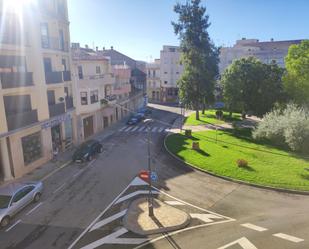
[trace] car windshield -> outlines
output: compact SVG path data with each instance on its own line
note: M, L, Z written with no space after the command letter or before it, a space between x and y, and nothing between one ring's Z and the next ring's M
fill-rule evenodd
M11 199L11 196L4 195L0 195L0 209L2 209L7 208Z
M79 153L87 153L89 151L90 145L91 144L85 144L81 146L78 150Z

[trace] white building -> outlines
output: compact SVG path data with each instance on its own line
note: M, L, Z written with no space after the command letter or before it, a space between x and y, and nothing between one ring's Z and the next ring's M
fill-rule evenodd
M254 39L247 39L243 38L242 40L237 40L235 45L232 47L222 47L220 50L220 57L219 70L220 74L236 59L244 58L252 56L257 58L262 62L267 64L275 62L281 67L285 67L284 60L285 56L287 55L289 46L293 44L299 44L303 40L274 41L272 38L271 41L263 42L258 41L260 40Z
M161 89L160 69L160 59L156 59L153 63L147 63L146 67L147 75L147 92L148 100L151 102L162 102Z

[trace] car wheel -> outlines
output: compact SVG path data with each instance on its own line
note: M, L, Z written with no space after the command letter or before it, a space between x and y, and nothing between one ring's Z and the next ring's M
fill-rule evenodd
M93 157L92 155L89 155L87 158L88 161L92 161Z
M103 151L103 147L101 147L98 149L98 153L102 153Z
M1 227L3 227L3 228L9 225L10 221L10 217L9 216L5 216L1 221L0 225L1 223Z
M40 200L41 196L40 192L39 194L38 192L36 195L35 193L34 200L33 198L34 202L38 202Z

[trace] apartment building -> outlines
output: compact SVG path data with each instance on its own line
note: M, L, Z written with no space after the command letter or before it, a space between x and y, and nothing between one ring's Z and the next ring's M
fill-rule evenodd
M257 58L262 62L268 64L273 62L277 63L281 67L285 67L284 59L288 52L288 48L293 44L300 44L302 40L297 40L275 41L273 40L261 42L257 39L250 39L242 38L241 40L237 40L235 45L232 47L222 47L220 50L220 57L219 70L220 74L236 59L244 58L252 56Z
M130 100L129 96L131 91L130 78L131 71L129 67L124 65L116 66L112 66L110 62L110 58L104 56L96 50L89 49L89 47L81 48L79 43L72 43L72 50L74 91L76 98L77 133L78 143L82 142L99 132L102 131L128 114L127 108L130 108Z
M183 66L180 62L180 54L181 56L180 48L176 46L166 46L166 44L160 52L160 68L161 90L161 102L178 102L178 91L177 82L181 75L183 71Z
M5 180L19 177L31 171L51 159L53 150L57 147L61 152L69 147L74 139L73 124L72 119L75 119L71 75L71 60L69 44L70 43L69 26L66 0L43 0L36 3L28 2L20 3L18 10L13 5L3 3L0 8L1 16L0 59L0 177Z
M156 60L152 63L147 63L146 67L147 75L147 92L148 100L153 103L157 103L162 102L161 88L160 69L160 59L154 59Z

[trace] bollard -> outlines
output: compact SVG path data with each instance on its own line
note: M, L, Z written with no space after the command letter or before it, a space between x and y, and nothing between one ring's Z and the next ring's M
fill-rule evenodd
M188 129L186 129L185 132L185 136L190 137L192 137L192 130Z
M192 149L196 150L200 150L199 143L200 142L192 142Z

